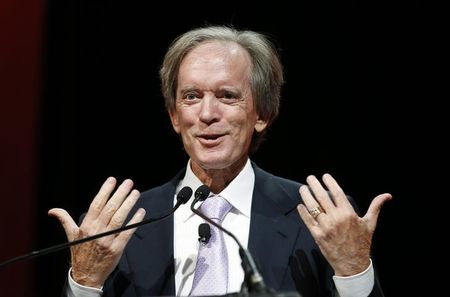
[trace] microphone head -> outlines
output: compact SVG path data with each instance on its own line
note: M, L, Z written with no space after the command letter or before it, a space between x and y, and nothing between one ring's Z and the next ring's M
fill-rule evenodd
M201 185L200 188L199 186L195 192L194 196L197 202L198 201L203 201L208 197L210 193L210 189L209 187L205 185Z
M208 243L209 240L211 236L211 232L210 225L206 223L201 223L198 228L199 241L204 244Z
M184 204L189 200L192 195L193 192L191 188L187 186L185 186L178 192L177 197L177 202L183 204Z

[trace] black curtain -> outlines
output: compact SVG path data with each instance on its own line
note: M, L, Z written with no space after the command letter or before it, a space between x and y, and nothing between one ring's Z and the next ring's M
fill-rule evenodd
M422 5L418 1L405 4L373 3L327 4L305 1L296 4L251 2L201 3L156 3L149 1L49 1L45 93L41 118L39 174L38 244L43 247L65 241L64 231L57 221L45 215L50 207L64 207L76 218L85 211L104 179L111 175L119 179L132 178L140 191L161 184L173 176L188 160L169 122L159 89L158 68L170 41L186 30L206 24L229 24L241 29L255 30L272 36L280 50L286 76L280 116L269 130L266 141L252 159L268 171L303 183L308 174L332 173L365 213L372 198L378 193L391 192L395 198L382 209L373 249L380 280L387 296L406 295L405 291L415 292L410 287L411 268L420 265L404 255L412 246L419 251L422 244L414 240L420 220L414 218L426 189L421 186L430 153L428 145L432 140L428 130L432 125L419 119L427 110L423 103L431 99L427 94L426 55L424 51L428 33ZM37 296L57 296L64 282L69 264L68 250L39 258L36 272ZM405 275L410 281L400 281L400 275Z

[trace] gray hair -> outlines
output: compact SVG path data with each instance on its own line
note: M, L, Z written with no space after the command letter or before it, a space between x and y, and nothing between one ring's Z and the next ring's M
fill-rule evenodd
M284 81L283 76L283 69L276 49L273 43L265 36L256 32L246 30L242 31L226 26L210 26L208 27L198 28L187 32L176 38L172 43L165 56L160 70L161 88L167 110L171 112L175 110L177 81L179 68L182 61L188 53L202 42L215 40L222 41L233 42L239 45L249 53L252 63L251 67L250 82L256 111L260 119L266 121L270 125L277 116L279 111L281 88ZM256 149L262 139L263 134L254 133L254 138L252 142L252 150Z

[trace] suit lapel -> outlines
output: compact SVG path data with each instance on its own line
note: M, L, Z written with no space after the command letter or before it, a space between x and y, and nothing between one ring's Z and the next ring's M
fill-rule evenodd
M251 220L249 242L249 250L253 255L268 286L278 291L282 286L288 270L289 255L291 255L300 231L298 222L299 218L296 209L299 199L292 198L277 182L273 182L275 177L263 171L253 164L255 172L255 185L253 195Z
M126 256L134 275L135 287L138 296L163 295L175 295L173 231L173 215L160 221L142 226L136 231L130 244L130 252ZM183 174L179 174L168 183L156 189L149 193L142 193L142 204L138 206L145 208L147 212L147 217L159 217L170 212L173 207L173 201L176 187Z

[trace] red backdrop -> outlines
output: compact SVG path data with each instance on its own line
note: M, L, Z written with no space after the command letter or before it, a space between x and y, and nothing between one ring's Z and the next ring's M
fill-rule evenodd
M35 247L33 243L34 237L34 209L36 205L35 176L37 106L40 92L42 37L44 4L42 0L1 0L0 5L0 197L1 201L0 220L0 261L28 252ZM9 266L0 269L0 279L2 296L33 296L32 277L33 262L29 261Z

